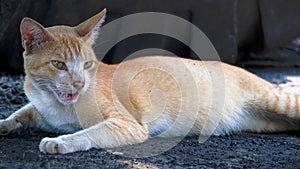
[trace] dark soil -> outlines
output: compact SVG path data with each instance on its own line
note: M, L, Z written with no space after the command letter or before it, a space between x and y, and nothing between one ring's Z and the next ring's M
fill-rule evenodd
M297 132L266 134L257 134L245 133L235 134L230 136L214 137L209 138L206 142L199 144L198 137L185 138L181 142L171 149L161 154L152 157L144 158L135 158L128 156L123 156L110 150L93 150L64 155L46 155L39 152L38 147L40 140L44 137L54 137L54 134L42 132L30 129L15 132L6 136L0 137L0 169L9 168L105 168L300 168L300 139L297 135ZM10 114L27 102L24 95L22 88L23 77L11 77L3 75L0 79L0 115L0 119L6 118ZM284 84L288 82L287 75L291 75L295 77L299 76L298 71L283 71L283 73L276 73L279 71L270 71L266 73L262 71L256 70L256 73L270 81L279 84ZM158 147L161 146L163 141L158 141L154 144Z

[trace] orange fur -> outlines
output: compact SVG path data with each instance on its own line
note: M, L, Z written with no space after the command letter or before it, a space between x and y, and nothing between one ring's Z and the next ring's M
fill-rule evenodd
M54 154L87 150L93 148L106 148L141 143L151 137L169 137L184 136L189 133L205 136L213 135L221 135L241 131L278 131L299 129L299 122L300 116L298 96L285 93L264 80L242 69L224 63L208 61L204 62L193 60L160 56L144 57L131 60L115 65L108 65L97 60L92 46L97 36L97 32L103 21L106 9L76 27L58 26L47 28L28 18L23 19L21 24L22 42L25 49L24 56L24 65L26 76L24 89L31 103L13 114L7 119L0 121L0 134L4 134L21 127L36 127L47 131L69 133L55 138L44 138L41 142L39 147L42 152Z

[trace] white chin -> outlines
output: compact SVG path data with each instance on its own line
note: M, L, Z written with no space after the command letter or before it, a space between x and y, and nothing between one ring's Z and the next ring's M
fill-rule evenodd
M78 96L76 99L70 100L64 100L58 97L57 96L58 101L63 104L66 105L70 105L76 103L78 99Z

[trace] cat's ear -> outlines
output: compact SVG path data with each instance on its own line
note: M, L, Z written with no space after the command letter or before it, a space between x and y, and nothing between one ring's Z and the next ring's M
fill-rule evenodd
M98 35L100 27L101 27L104 22L105 17L106 13L106 9L103 9L101 12L83 22L77 26L76 25L75 29L79 36L83 38L86 41L91 44L94 44Z
M21 22L20 26L20 30L22 38L22 45L26 52L30 52L29 53L36 47L40 44L44 42L49 41L53 39L49 32L40 24L37 22L29 18L25 17Z

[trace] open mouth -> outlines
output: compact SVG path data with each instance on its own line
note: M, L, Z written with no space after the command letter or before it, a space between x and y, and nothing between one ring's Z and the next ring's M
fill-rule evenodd
M75 100L76 100L79 94L77 93L79 92L73 93L68 93L70 94L66 93L63 93L58 91L57 94L62 100L70 101Z
M62 92L55 88L53 88L53 90L56 94L60 100L65 101L72 101L72 102L76 101L77 97L78 99L79 94L78 92L74 93L66 93Z

